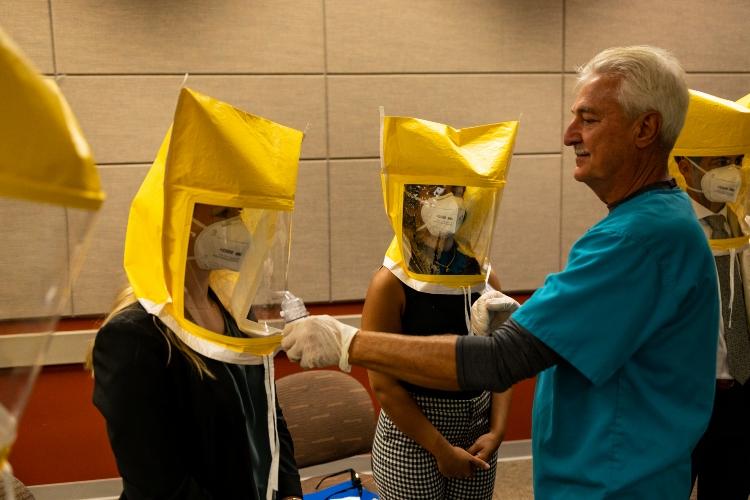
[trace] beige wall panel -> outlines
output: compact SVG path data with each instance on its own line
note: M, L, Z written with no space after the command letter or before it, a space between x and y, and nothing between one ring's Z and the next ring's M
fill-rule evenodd
M180 72L229 73L306 73L323 71L323 29L322 4L320 0L276 0L272 2L256 0L232 0L209 2L198 0L123 1L117 0L53 0L53 15L59 71L67 73L169 73Z
M61 80L60 84L92 147L98 164L152 162L172 120L183 77L174 76L116 76L108 77L70 76ZM301 130L310 122L311 126L302 148L303 157L325 157L325 134L324 88L323 77L281 77L225 76L221 77L191 76L186 85L253 113Z
M37 203L0 197L0 213L2 217L0 228L0 267L4 284L0 289L0 320L14 318L37 317L52 312L43 310L44 300L51 286L58 286L62 283L63 275L68 267L68 254L66 246L66 213L63 207L54 205ZM69 297L65 297L67 307L62 311L67 315L70 311Z
M330 165L331 245L331 267L332 301L363 299L372 275L380 266L393 234L384 210L379 174L380 166L378 160L352 160L348 161L332 161Z
M599 199L586 185L575 180L573 176L575 165L575 156L571 147L563 146L562 161L562 179L561 248L560 263L563 268L567 262L567 256L574 242L590 227L607 214L606 206ZM564 80L563 127L561 133L562 137L572 117L570 110L575 98L575 75L565 75Z
M303 143L301 157L306 158L326 158L325 80L322 76L271 76L267 77L233 76L190 76L187 83L189 87L226 102L250 113L262 116L278 123L304 131L309 124Z
M298 179L294 213L292 224L293 228L289 277L289 289L306 302L326 302L330 300L330 280L328 198L328 184L326 163L322 161L301 162Z
M531 156L517 156L513 158L507 184L503 194L493 240L491 259L504 290L513 291L533 290L541 286L548 273L559 271L560 199L560 155L535 155Z
M133 76L105 77L77 77L69 76L62 79L59 84L77 118L99 164L116 163L147 163L152 162L171 123L179 92L182 77L153 77Z
M750 93L750 73L744 74L687 74L687 80L688 86L693 89L699 90L716 96L731 100L736 100Z
M688 71L748 71L750 67L750 31L746 28L749 11L747 0L667 0L659 2L648 0L633 0L625 2L617 0L606 0L595 2L587 0L567 0L565 14L565 65L568 70L585 63L597 52L611 46L643 44L655 45L672 51Z
M147 165L121 165L123 166L100 167L99 171L107 198L101 210L92 234L90 246L80 274L73 291L74 313L78 315L98 314L108 312L117 294L128 283L123 268L123 255L127 221L131 202L149 168Z
M474 0L460 1L426 0L414 2L399 0L382 0L376 3L353 0L326 0L326 30L329 72L359 73L376 72L443 72L518 71L557 71L561 68L562 3L554 0L533 0L521 2L514 0Z
M0 27L21 49L24 53L34 64L40 72L50 74L54 73L52 38L50 27L50 17L48 0L0 0Z
M561 77L557 75L451 75L444 76L411 75L407 76L349 76L329 77L329 128L331 157L379 157L379 121L378 106L383 105L387 114L417 117L448 124L457 128L516 119L522 114L515 152L560 152L560 115Z

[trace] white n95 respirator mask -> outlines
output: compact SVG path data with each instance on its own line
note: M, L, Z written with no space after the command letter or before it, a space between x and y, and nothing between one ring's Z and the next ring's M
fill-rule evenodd
M707 200L714 202L735 202L739 193L741 185L741 174L738 168L733 165L729 165L717 168L707 171L702 168L691 159L686 157L690 163L704 174L701 180L701 190L689 187L688 189L703 193Z
M194 256L197 266L204 270L228 269L236 272L240 270L242 258L250 248L251 236L240 217L236 216L228 219L216 222L207 226L194 218L193 223L204 228L197 236L194 245Z
M465 215L464 200L451 193L446 194L429 199L424 202L421 208L421 216L424 223L418 230L425 228L429 231L432 236L443 237L454 235L464 220Z

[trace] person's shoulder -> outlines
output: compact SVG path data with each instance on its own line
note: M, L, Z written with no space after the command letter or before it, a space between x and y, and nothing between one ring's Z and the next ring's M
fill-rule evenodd
M397 277L387 268L381 267L372 277L367 292L362 312L362 321L363 327L380 331L400 331L400 318L406 303L406 296L405 287Z
M152 315L147 312L139 302L135 302L127 306L114 314L104 326L113 325L136 324L151 321Z
M140 304L135 303L119 311L102 326L95 335L93 351L95 367L98 361L106 359L111 363L114 357L122 361L142 359L146 353L151 353L161 360L164 356L169 357L169 348L165 340L162 328L166 328L156 317L146 312Z
M687 235L698 238L702 236L691 204L687 195L679 189L653 191L645 194L632 202L624 206L618 211L617 216L612 218L614 226L619 228L638 239L646 241L660 240L665 237L683 237Z
M381 267L378 271L375 272L371 279L368 290L368 296L370 293L381 294L403 294L403 290L402 283L390 270L385 267Z
M149 335L154 332L158 333L158 329L155 323L155 317L149 313L137 302L124 308L113 315L99 330L97 334L97 340L103 337L118 336L124 333L130 336L141 334Z

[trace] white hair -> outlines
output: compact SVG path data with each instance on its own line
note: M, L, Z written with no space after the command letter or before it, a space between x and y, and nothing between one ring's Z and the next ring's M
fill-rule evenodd
M662 125L659 138L661 143L667 151L671 150L684 124L689 100L689 95L684 70L678 60L669 52L660 48L643 45L639 46L617 47L607 49L599 53L584 66L578 69L578 86L585 84L599 76L620 76L620 83L617 95L618 101L627 117L632 119L645 112L656 111L662 115Z

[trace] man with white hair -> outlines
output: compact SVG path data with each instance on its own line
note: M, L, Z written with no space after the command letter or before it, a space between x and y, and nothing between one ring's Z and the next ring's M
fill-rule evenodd
M579 71L578 89L564 141L576 154L575 180L586 183L610 210L608 215L589 229L572 247L565 270L548 276L541 288L488 336L421 338L356 330L326 317L314 317L287 325L283 345L290 359L299 360L303 367L358 364L428 388L505 390L516 382L539 373L533 413L534 490L538 498L688 498L690 491L690 452L704 430L711 412L719 315L716 275L710 250L685 195L668 176L667 158L682 127L688 103L688 92L680 63L666 51L651 46L612 48L598 54ZM515 309L513 301L496 292L475 304L473 316L486 319L488 309Z

